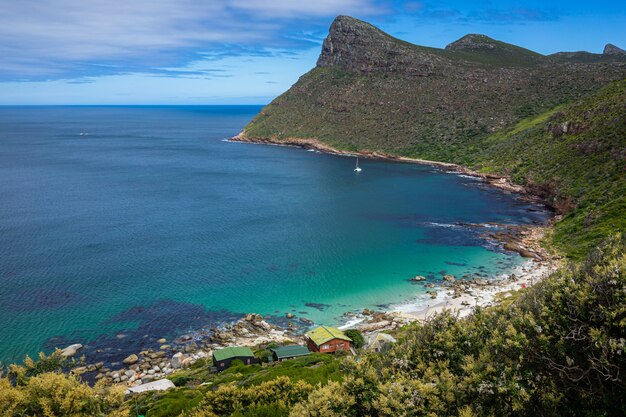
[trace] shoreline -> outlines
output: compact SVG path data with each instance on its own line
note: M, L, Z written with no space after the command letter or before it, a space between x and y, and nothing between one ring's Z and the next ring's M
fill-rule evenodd
M328 154L342 156L361 157L367 159L423 165L435 167L442 169L446 171L470 176L482 179L487 183L495 187L503 190L520 194L531 201L538 202L548 206L540 197L527 190L523 186L512 183L509 177L499 175L482 173L457 164L423 159L399 156L383 152L365 150L359 151L343 151L323 143L316 139L291 138L281 141L268 138L252 138L244 135L242 130L239 134L228 139L228 141L244 143L291 147L317 151Z
M414 296L411 301L375 311L365 309L359 313L348 311L343 315L344 323L340 328L356 328L366 334L397 329L408 323L427 320L431 316L448 309L460 317L469 316L476 306L488 306L498 302L498 295L530 286L558 268L559 260L541 247L539 243L554 220L553 216L546 226L474 224L464 226L480 228L482 237L496 243L504 249L515 252L529 260L499 277L489 276L468 275L458 278L449 275L428 281L425 295ZM168 377L177 370L187 367L199 360L210 357L215 349L236 345L255 347L264 346L270 343L304 343L304 329L315 324L309 320L288 314L286 322L272 322L270 318L252 313L236 321L224 324L216 328L191 330L170 342L161 338L162 346L147 349L130 354L123 360L107 363L97 362L77 368L73 372L84 375L88 381L103 380L110 384L122 384L133 387ZM231 141L303 148L343 156L359 156L386 161L420 164L438 167L455 174L477 177L489 184L506 191L518 193L534 202L540 200L526 191L523 187L510 184L508 179L476 173L459 165L393 156L371 152L348 153L322 146L316 141L278 143L262 140L252 140L232 138ZM96 356L92 361L102 360Z

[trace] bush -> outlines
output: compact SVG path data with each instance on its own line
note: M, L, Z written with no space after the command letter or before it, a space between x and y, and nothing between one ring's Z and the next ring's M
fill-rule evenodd
M359 349L363 347L365 344L365 340L363 334L357 329L349 329L344 332L351 340L352 338L352 344L355 348Z

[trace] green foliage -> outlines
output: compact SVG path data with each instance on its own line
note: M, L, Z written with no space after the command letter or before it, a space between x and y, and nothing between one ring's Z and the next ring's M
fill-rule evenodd
M626 176L623 168L626 161L626 106L626 80L612 84L585 99L526 120L485 140L482 152L474 156L472 164L481 171L508 175L514 180L541 195L550 203L567 215L556 224L552 241L557 247L572 258L581 259L607 236L626 229Z
M84 361L82 358L78 360L69 358L62 355L61 349L57 349L47 356L42 352L39 353L37 360L33 360L28 356L26 356L22 365L13 364L9 366L8 372L8 376L18 384L25 384L30 377L36 376L45 373L52 372L56 373L66 371L79 365Z
M194 390L185 390L177 389L161 394L156 394L152 401L146 405L147 410L146 417L161 417L176 416L183 412L198 406L204 397L201 392Z
M0 415L9 417L28 416L63 417L82 417L103 416L120 417L129 415L126 409L122 405L124 398L123 389L117 387L107 388L97 385L93 388L82 382L75 376L62 373L43 371L39 374L27 377L16 384L11 384L11 378L0 375Z
M344 332L352 341L353 346L358 349L362 348L365 344L365 340L362 333L357 329L349 329L345 331Z

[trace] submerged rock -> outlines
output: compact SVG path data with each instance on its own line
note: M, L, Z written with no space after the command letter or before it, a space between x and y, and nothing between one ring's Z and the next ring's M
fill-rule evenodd
M138 360L139 359L137 355L135 354L131 354L123 360L123 363L127 365L131 365L136 363Z

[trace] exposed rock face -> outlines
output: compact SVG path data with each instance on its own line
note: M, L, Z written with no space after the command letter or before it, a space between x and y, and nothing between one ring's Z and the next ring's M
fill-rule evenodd
M604 49L603 54L608 55L626 55L626 50L620 48L610 43L606 45Z
M370 73L382 71L407 73L412 75L425 76L433 74L435 64L440 60L435 56L421 52L414 46L406 43L402 43L368 23L346 16L338 16L331 25L328 37L324 41L321 54L316 65L320 67L334 67L357 73Z

